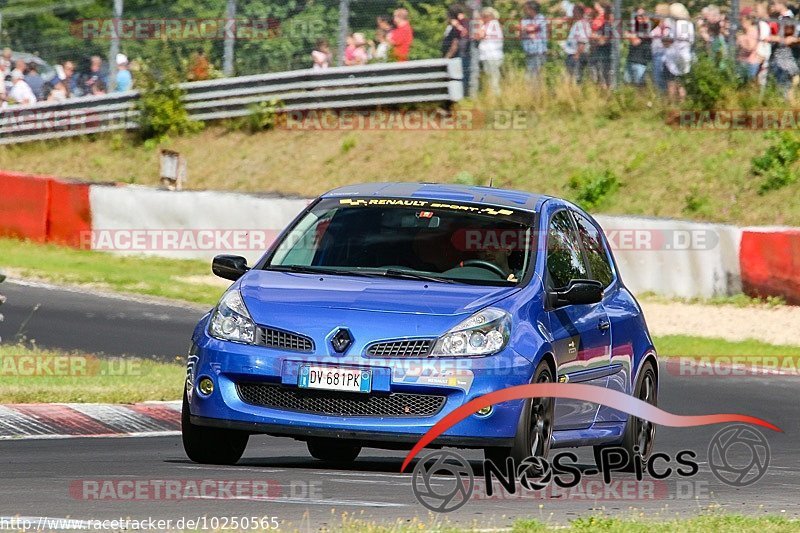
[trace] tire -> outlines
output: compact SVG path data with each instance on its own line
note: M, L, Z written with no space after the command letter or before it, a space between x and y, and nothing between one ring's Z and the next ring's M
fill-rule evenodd
M607 448L623 448L628 452L629 461L621 469L625 472L636 472L636 460L641 467L648 461L653 449L656 429L653 423L629 415L622 443L616 446L594 446L595 461L598 469L602 471L601 451ZM652 362L648 361L642 367L634 392L634 397L657 407L658 379ZM638 455L634 450L634 446L639 448Z
M530 456L546 459L550 449L554 417L554 398L531 398L526 400L519 420L516 435L512 447L490 447L484 449L485 458L491 461L497 466L502 468L508 457L513 458L516 465L520 464L524 459ZM542 361L537 367L531 383L554 383L553 373L546 361Z
M249 434L241 431L199 426L191 423L189 405L185 391L184 393L182 411L182 439L184 450L191 461L202 464L231 465L237 463L242 456L249 440Z
M363 447L356 445L331 439L320 439L311 439L307 441L307 446L310 454L316 459L328 462L337 462L341 463L354 461L358 456Z

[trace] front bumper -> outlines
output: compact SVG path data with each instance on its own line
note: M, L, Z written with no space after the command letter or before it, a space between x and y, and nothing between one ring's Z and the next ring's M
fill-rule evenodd
M509 348L493 356L478 358L382 359L363 356L360 351L351 355L337 356L296 353L217 340L208 336L204 329L198 328L190 354L187 378L187 392L192 424L228 428L305 439L316 437L347 439L378 447L407 447L412 445L437 422L458 407L475 398L507 387L529 383L533 372L533 363ZM405 393L439 395L445 398L443 408L432 416L405 416L401 413L363 416L346 416L282 409L246 403L239 394L237 383L261 383L297 389L297 370L303 363L371 369L373 374L373 394ZM514 437L522 406L522 400L496 404L488 416L472 415L446 431L434 444L461 447L509 446ZM206 397L197 390L197 384L204 376L214 381L214 392Z

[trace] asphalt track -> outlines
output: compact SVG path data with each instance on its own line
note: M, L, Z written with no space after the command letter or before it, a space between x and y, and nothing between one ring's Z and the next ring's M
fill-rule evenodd
M188 304L184 306L166 305L145 299L132 300L81 289L59 288L48 284L10 281L0 284L0 293L7 296L7 301L0 309L5 318L0 324L0 339L5 343L13 343L17 340L35 341L41 347L83 351L116 356L127 355L173 360L176 355L185 355L188 350L190 336L194 326L205 311L202 306Z
M327 464L310 458L303 443L271 437L254 437L242 461L235 467L200 466L190 463L183 454L179 437L0 441L0 516L67 517L84 520L152 517L170 519L209 517L276 517L283 525L301 529L340 525L343 515L385 523L417 517L429 523L435 518L413 498L411 474L399 474L404 452L367 450L351 465ZM762 430L771 447L771 462L765 475L756 484L740 488L728 486L715 478L706 461L709 442L720 426L689 429L658 428L657 450L674 457L681 450L696 451L701 471L692 478L671 477L661 482L636 483L632 475L614 473L615 483L602 492L597 475L586 478L593 483L570 491L553 491L545 498L540 492L485 499L479 489L464 507L437 518L485 527L507 527L515 518L526 517L556 523L595 513L653 518L692 515L710 508L756 515L771 514L799 517L800 464L798 378L789 376L683 376L661 365L660 407L677 414L743 413L764 418L785 430L782 434ZM7 343L36 303L43 304L25 326L26 336L44 345L95 351L171 357L184 350L194 321L203 311L140 303L69 291L4 284L1 291L9 296L2 333ZM167 499L151 495L132 500L120 490L122 481L138 481L153 487L163 480L182 482L184 487L201 480L245 481L243 492L199 499ZM731 448L728 458L743 463L751 458L746 446ZM269 485L268 496L252 496L245 487L253 481ZM99 501L89 489L94 481L111 490ZM476 472L480 473L480 452L464 452ZM581 465L592 466L592 456L584 449L579 452ZM443 485L449 481L445 476L434 481Z

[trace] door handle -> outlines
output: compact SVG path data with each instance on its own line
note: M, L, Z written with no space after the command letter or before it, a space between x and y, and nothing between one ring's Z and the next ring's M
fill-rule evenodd
M601 319L598 324L598 329L601 331L606 331L610 329L610 321L606 319Z

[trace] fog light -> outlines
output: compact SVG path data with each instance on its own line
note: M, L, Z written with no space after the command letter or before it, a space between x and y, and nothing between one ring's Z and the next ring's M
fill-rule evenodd
M485 417L492 413L493 409L493 406L488 406L478 410L476 413L479 416Z
M214 385L212 380L207 377L203 377L199 382L198 386L198 390L203 394L207 396L212 394L214 390Z

